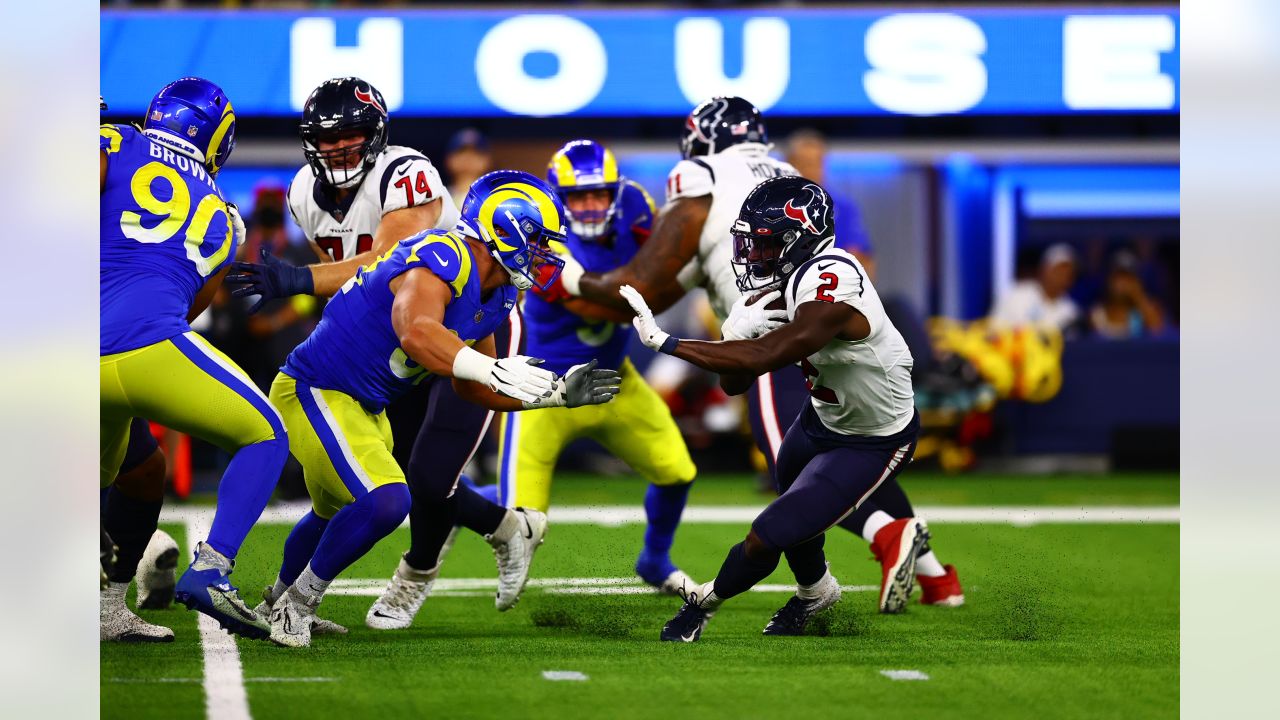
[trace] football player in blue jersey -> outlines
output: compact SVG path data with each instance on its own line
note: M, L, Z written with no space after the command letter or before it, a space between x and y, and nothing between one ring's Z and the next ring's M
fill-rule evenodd
M543 182L525 172L499 171L481 177L469 190L457 231L427 230L405 239L356 274L329 303L315 332L289 356L270 392L294 438L293 452L302 465L313 507L286 541L270 615L272 641L290 647L308 646L316 609L333 578L404 521L412 502L404 474L391 453L391 431L384 407L430 375L450 377L458 393L466 400L501 411L607 403L619 390L620 376L613 370L595 370L595 362L579 365L560 375L538 366L542 361L519 355L496 360L493 333L515 307L518 291L553 280L561 261L547 249L549 242L563 240L564 211L557 197ZM546 516L519 511L508 513L494 534L495 541L510 545L516 537L540 543ZM549 264L546 280L539 284L538 275Z
M200 78L183 78L163 88L150 103L141 131L120 124L100 127L101 224L100 229L100 346L101 478L104 486L116 479L127 447L133 418L146 418L213 443L234 455L220 483L215 517L207 539L198 546L195 560L178 581L174 597L184 604L210 616L232 632L255 638L267 637L270 628L243 603L228 577L242 542L271 496L288 453L288 440L283 420L267 399L232 361L191 330L188 322L208 305L245 233L237 211L225 201L214 179L234 147L235 113L220 87Z
M572 366L593 361L620 372L625 393L608 407L560 408L540 413L505 416L502 422L499 496L504 505L548 509L554 465L565 446L579 437L592 437L650 482L644 502L648 523L643 548L634 568L641 579L671 595L691 580L670 561L670 549L696 470L684 441L665 403L647 384L625 354L633 333L628 317L614 318L614 311L565 294L534 294L525 297L524 312L527 353L548 359L547 368L562 373ZM591 140L574 140L556 152L549 163L547 178L567 208L570 231L565 242L570 252L586 269L603 273L628 262L647 238L657 209L642 186L620 176L612 151Z

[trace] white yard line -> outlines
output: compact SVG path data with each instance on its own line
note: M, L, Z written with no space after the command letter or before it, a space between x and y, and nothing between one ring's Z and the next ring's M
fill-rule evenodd
M918 515L933 524L1007 524L1017 526L1030 526L1040 524L1180 524L1180 510L1178 506L921 506L916 509ZM552 524L587 524L611 527L646 522L643 506L562 506L552 508L548 514ZM704 524L749 524L759 513L764 506L709 506L691 505L684 511L682 522ZM259 521L265 524L294 524L311 508L307 501L276 504L268 509ZM210 513L206 508L191 506L167 506L162 513L162 520L169 522L187 522Z
M205 698L206 717L222 720L247 720L251 719L244 682L243 670L236 642L233 636L222 629L216 620L198 612L198 621L203 659L203 686ZM187 557L193 557L197 543L207 537L214 513L211 508L197 508L185 507L183 519L186 523ZM179 571L185 569L179 562Z
M538 588L549 594L585 595L628 595L657 594L656 589L634 578L618 577L553 577L549 578L531 578L528 582L528 588ZM497 578L439 578L433 586L432 597L490 597L498 585ZM338 578L329 588L327 595L370 597L378 597L386 587L386 580L376 578ZM773 584L760 584L751 588L751 592L780 593L795 593L795 585ZM873 585L845 585L841 588L843 592L876 592L880 587Z
M204 682L202 678L108 678L108 683L129 684L195 684ZM253 677L244 679L244 683L309 683L334 682L338 678L324 677Z

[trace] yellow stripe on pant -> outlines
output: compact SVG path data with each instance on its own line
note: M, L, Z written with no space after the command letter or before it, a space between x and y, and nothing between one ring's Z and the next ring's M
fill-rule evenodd
M357 498L382 485L405 482L405 477L392 456L393 439L390 424L384 412L369 413L352 397L342 392L311 387L281 372L271 386L270 399L280 411L291 436L291 452L303 467L305 482L317 515L327 519Z
M549 504L553 472L560 453L573 440L584 437L594 439L652 484L673 485L691 482L696 474L696 468L668 407L627 359L621 367L621 393L608 404L575 408L551 408L504 414L500 428L502 441L499 461L500 493L504 504L547 511Z
M284 422L268 400L235 363L194 332L190 331L160 342L132 350L100 357L100 480L104 487L114 480L126 451L131 418L141 417L210 442L229 452L276 437L286 438Z

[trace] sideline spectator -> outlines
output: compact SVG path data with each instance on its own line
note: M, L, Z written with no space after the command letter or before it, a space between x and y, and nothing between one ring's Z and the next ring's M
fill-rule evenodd
M1017 327L1030 325L1054 327L1063 332L1071 330L1080 320L1080 309L1067 293L1076 281L1077 262L1074 250L1064 242L1049 247L1042 257L1039 271L1036 277L1017 282L998 299L991 314L993 324L1011 327Z
M1091 308L1090 321L1095 333L1101 337L1113 339L1126 339L1160 334L1165 328L1164 314L1158 303L1148 295L1138 274L1138 259L1133 253L1124 250L1117 253L1113 259L1101 299Z
M826 157L829 149L823 135L813 129L801 129L791 134L786 141L786 161L793 165L801 176L815 181L826 190L834 206L836 245L854 255L868 272L874 283L875 271L875 262L870 241L863 225L861 213L857 204L838 189L829 185L826 178Z
M444 163L450 181L449 192L459 208L467 192L473 182L492 169L492 159L486 138L475 128L465 128L452 135L446 147Z

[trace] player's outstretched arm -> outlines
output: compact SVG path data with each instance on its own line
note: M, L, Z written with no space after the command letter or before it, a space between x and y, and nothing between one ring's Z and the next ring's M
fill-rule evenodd
M630 309L618 293L620 286L630 285L641 292L656 312L663 312L687 292L678 279L679 273L696 254L701 234L711 208L711 195L673 199L663 207L654 223L652 234L627 264L603 274L582 272L579 266L577 278L566 266L563 281L568 292L596 303L626 312Z
M714 372L757 376L793 364L818 351L838 336L853 340L865 338L869 333L867 321L855 308L844 303L808 302L798 306L793 321L763 337L755 339L712 342L674 338L660 329L645 301L633 288L625 287L620 290L637 314L633 322L642 341L648 346Z
M337 293L359 268L372 262L403 239L435 226L441 213L442 201L438 198L430 202L391 211L383 215L375 233L371 249L338 262L328 262L306 266L310 270L315 295L328 297Z
M597 360L593 360L589 363L571 368L562 379L557 377L555 391L532 401L519 400L492 390L482 383L464 380L454 377L453 384L455 390L463 399L490 409L509 412L561 406L571 408L591 404L602 404L610 401L619 393L621 378L616 370L596 369ZM490 357L495 356L495 344L492 335L475 343L473 349ZM532 358L525 358L526 362L531 362Z

